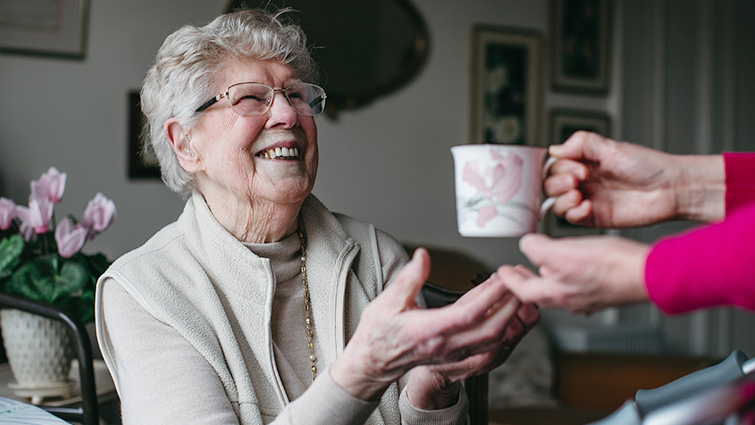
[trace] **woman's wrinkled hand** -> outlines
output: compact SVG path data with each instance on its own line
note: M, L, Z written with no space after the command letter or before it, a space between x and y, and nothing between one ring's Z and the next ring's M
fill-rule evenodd
M368 400L376 400L389 384L417 366L430 365L438 366L425 372L423 380L419 373L415 379L415 398L422 399L431 394L458 394L458 388L455 384L466 377L484 372L494 367L505 359L506 353L537 320L538 316L531 306L524 306L512 296L500 280L494 277L470 290L454 304L435 309L421 309L415 300L430 273L430 261L428 252L420 247L392 282L363 312L358 326L343 354L330 368L332 379L357 398Z
M536 325L540 317L538 308L532 304L523 304L514 297L512 293L507 293L500 303L510 305L505 307L502 305L499 311L508 313L507 309L517 305L516 315L512 317L507 315L492 320L501 320L507 324L504 336L496 343L490 345L489 349L485 350L456 362L422 366L417 367L412 370L406 390L410 401L415 407L426 410L438 409L452 405L458 400L458 385L468 378L486 373L499 366L509 357L513 350L526 333ZM498 280L497 276L493 275L488 280ZM451 392L455 387L457 392Z

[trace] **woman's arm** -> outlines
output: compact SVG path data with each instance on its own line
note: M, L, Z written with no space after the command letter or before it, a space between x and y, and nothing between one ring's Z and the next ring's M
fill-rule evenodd
M99 338L115 380L121 402L123 424L162 424L167 423L200 424L238 424L238 419L218 377L206 360L174 329L158 321L139 305L121 285L111 279L103 282L100 295L102 302L101 332Z
M103 306L102 327L106 331L99 337L112 355L110 365L117 371L114 376L120 394L123 424L238 424L238 419L218 376L203 356L174 329L160 322L141 307L123 287L113 280L106 280L100 290ZM378 404L354 398L334 383L326 369L303 395L288 405L273 423L279 425L297 423L319 424L362 423Z

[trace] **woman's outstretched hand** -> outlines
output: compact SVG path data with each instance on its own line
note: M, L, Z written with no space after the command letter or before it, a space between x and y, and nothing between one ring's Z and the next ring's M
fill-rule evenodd
M421 309L416 302L416 297L429 276L430 258L426 250L421 248L416 250L411 261L404 266L395 279L364 311L356 331L341 356L329 369L333 380L353 395L365 400L375 400L394 381L417 366L427 365L427 368L418 368L416 376L412 373L407 389L411 401L419 408L437 408L451 406L458 398L458 383L466 377L486 372L503 362L512 347L540 319L537 311L532 305L523 305L511 295L500 279L493 277L469 291L454 304L435 309Z

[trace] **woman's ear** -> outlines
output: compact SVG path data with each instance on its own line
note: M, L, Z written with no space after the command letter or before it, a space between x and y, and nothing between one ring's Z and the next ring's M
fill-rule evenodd
M191 145L191 140L186 129L180 124L177 118L171 118L164 123L164 130L167 138L182 168L187 172L194 173L201 169L201 158L194 150Z

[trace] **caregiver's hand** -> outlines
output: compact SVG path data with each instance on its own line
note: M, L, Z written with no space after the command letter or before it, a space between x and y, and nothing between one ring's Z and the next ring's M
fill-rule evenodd
M607 235L555 239L539 234L529 234L520 239L520 249L538 269L538 275L523 266L502 266L495 273L515 295L524 302L535 303L542 307L552 307L563 308L576 313L587 313L615 306L647 301L648 297L644 282L644 267L649 247L633 240Z
M673 155L631 143L618 142L590 132L579 131L575 133L563 144L550 146L548 154L558 159L553 165L544 185L546 195L555 196L554 213L575 224L603 228L617 228L643 226L673 219L685 219L703 221L712 221L722 217L724 209L724 167L721 155Z

